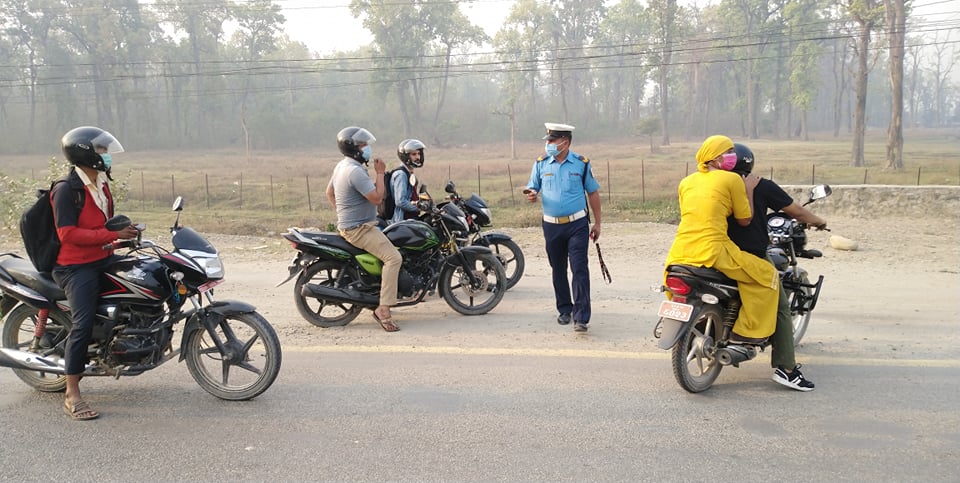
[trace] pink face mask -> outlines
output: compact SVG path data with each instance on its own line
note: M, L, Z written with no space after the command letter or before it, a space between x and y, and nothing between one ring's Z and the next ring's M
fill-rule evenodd
M736 165L737 161L737 157L736 153L724 153L722 156L722 161L719 169L729 171L733 170Z

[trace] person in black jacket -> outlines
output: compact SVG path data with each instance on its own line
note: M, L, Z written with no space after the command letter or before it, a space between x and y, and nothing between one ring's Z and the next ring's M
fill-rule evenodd
M799 221L820 229L826 228L826 222L794 201L781 187L771 180L761 178L753 191L753 200L754 214L749 225L744 227L732 220L728 220L728 236L740 249L772 262L767 255L766 251L769 241L766 220L767 210L782 211ZM772 378L775 382L799 391L810 391L814 389L814 383L804 377L795 359L792 319L788 296L780 285L775 333L771 337L772 352L771 365L775 369ZM734 143L734 150L737 155L737 161L732 170L743 177L750 174L756 161L751 148L739 143Z
M118 232L106 230L105 221L113 215L114 206L108 183L112 159L110 153L122 152L123 148L113 135L97 127L76 127L61 138L61 148L66 159L74 166L64 183L57 183L51 194L55 223L61 247L51 276L64 291L69 302L73 324L65 346L66 390L63 409L73 420L90 420L100 416L83 400L78 383L85 369L88 347L91 341L100 290L100 274L115 260L111 250L104 250L103 246L119 239L128 239L137 237L137 229L131 225ZM83 191L83 203L78 210L76 191Z

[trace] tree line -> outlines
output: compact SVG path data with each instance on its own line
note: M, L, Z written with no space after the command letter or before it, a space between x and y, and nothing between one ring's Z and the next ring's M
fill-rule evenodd
M172 150L242 147L245 151L310 148L331 151L335 132L347 125L364 125L382 139L416 137L436 145L511 141L539 136L544 120L572 123L586 139L630 142L637 137L668 146L672 137L697 138L717 132L748 139L763 137L809 139L812 131L852 136L851 166L863 166L863 137L867 127L888 129L886 167L901 169L903 127L941 127L960 123L960 90L950 79L958 57L957 18L913 18L908 0L725 0L704 7L680 6L676 0L516 0L500 29L491 38L459 9L468 0L351 0L348 7L374 37L370 44L354 50L320 56L285 34L282 8L272 0L97 0L0 0L0 71L0 127L6 135L0 153L48 153L60 134L77 125L94 124L108 129L136 149Z

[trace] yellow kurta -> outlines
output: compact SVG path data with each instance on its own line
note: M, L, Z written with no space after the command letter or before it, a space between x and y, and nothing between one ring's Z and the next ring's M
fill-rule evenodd
M742 251L727 237L727 217L732 214L737 218L749 218L751 214L743 180L739 175L728 171L713 170L693 173L682 180L678 188L681 220L665 265L680 264L715 268L738 283L743 304L733 330L739 335L754 338L768 337L774 332L778 299L778 274L770 263L751 254Z

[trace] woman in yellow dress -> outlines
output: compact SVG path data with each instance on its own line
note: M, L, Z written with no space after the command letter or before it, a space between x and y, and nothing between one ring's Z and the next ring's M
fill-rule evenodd
M706 139L696 154L698 171L681 180L678 190L681 219L677 233L668 255L666 265L681 264L713 268L738 282L742 305L731 336L731 342L761 342L774 332L778 299L778 274L770 263L738 248L727 235L727 218L732 214L742 226L748 225L752 216L752 191L759 179L752 175L745 177L724 169L724 155L734 153L732 140L726 136L715 135ZM737 157L733 154L733 164Z

